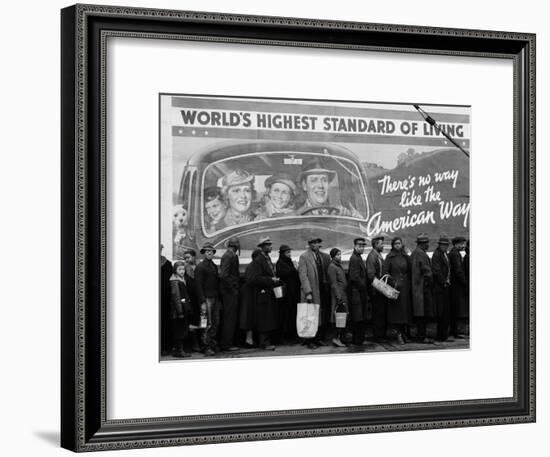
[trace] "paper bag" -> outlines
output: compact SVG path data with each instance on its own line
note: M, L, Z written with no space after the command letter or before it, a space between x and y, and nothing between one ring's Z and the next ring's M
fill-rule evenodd
M320 305L311 303L297 303L297 309L296 324L299 337L304 338L314 338L317 332L319 323L319 313Z

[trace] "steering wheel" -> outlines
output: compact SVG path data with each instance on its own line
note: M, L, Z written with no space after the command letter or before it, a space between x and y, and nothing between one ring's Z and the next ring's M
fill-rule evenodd
M341 210L338 207L334 206L326 205L324 206L320 206L308 208L301 212L300 215L339 215Z

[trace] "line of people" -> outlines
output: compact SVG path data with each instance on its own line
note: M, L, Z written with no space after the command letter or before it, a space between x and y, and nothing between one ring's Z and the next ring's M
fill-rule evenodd
M230 239L218 266L212 261L217 250L207 242L199 252L204 258L197 264L194 250L185 251L184 260L172 264L161 255L161 338L162 354L189 358L191 351L199 351L210 357L220 351L234 352L242 348L258 347L265 350L274 350L276 345L305 344L311 349L331 344L338 347L369 344L369 339L381 342L389 339L403 345L414 336L418 342L434 343L426 329L437 327L436 338L441 341L467 337L469 317L469 250L464 237L455 237L449 253L450 240L442 235L431 258L426 254L430 247L427 235L421 233L416 240L417 248L409 255L400 236L391 239L391 251L383 258L384 236L371 239L372 248L364 262L363 257L367 244L366 238L355 238L347 272L343 267L341 249L333 248L328 255L321 250L323 240L313 236L308 242L308 249L300 255L297 267L292 260L292 248L284 244L279 247L279 258L274 264L271 255L273 245L269 237L261 238L242 277L239 268L240 243L237 238ZM297 305L299 301L320 304L318 332L313 338L298 338L296 327ZM396 300L389 299L373 285L375 278L380 279L388 275L389 283L400 292ZM336 312L348 314L345 327L336 324Z

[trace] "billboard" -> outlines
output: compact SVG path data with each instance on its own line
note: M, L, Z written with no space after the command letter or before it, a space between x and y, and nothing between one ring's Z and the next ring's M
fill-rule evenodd
M471 137L471 111L469 106L420 105L437 123L428 123L414 104L256 98L160 94L160 235L166 257L180 260L186 249L198 249L208 241L221 250L229 238L239 237L244 262L248 261L261 236L270 236L276 250L280 244L290 245L296 257L307 247L307 239L321 237L324 249L339 247L345 255L351 253L354 238L361 236L369 239L383 234L388 242L394 236L402 237L406 245L412 249L418 233L426 233L433 242L441 235L469 237L470 194L469 189L469 156Z

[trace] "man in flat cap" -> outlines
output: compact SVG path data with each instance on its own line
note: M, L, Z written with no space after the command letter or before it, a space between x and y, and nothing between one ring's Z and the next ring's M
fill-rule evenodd
M436 314L437 324L437 338L440 342L449 339L450 311L450 297L449 293L451 282L451 274L449 258L447 252L450 242L447 236L443 235L438 239L438 246L435 250L432 256L431 262L433 278L433 303Z
M223 351L235 351L239 349L234 345L235 334L237 329L239 314L239 291L240 285L239 258L240 244L238 239L234 237L228 240L226 252L222 256L220 264L220 290L222 302L222 314L221 325L220 348Z
M220 315L221 307L219 297L219 279L218 268L213 260L216 250L211 243L205 243L200 252L203 256L203 260L195 267L195 280L197 296L201 307L201 313L205 311L207 318L207 327L203 334L203 339L204 355L209 356L214 355L218 348L217 341L217 336L220 319Z
M330 312L331 308L330 297L330 290L327 273L328 266L331 261L330 256L320 250L323 241L318 237L312 236L308 241L309 248L300 256L299 261L298 272L301 284L301 298L302 302L314 303L320 305L319 325L318 331L316 336L306 342L310 349L315 349L319 345L328 345L324 340L327 336L324 327L330 324Z
M316 158L305 165L303 170L298 177L298 181L302 189L306 195L306 202L295 213L305 215L335 215L361 217L354 208L349 209L344 207L340 202L329 202L329 186L336 176L336 172L328 169L323 165L320 159Z
M460 235L452 239L453 246L449 254L451 270L451 284L450 289L451 311L451 333L455 338L464 339L468 331L469 311L469 279L467 273L467 267L465 264L466 257L462 257L461 252L466 249L466 239Z
M349 260L349 268L348 272L350 291L350 316L352 324L353 339L352 342L356 345L362 345L364 340L366 327L366 322L372 318L372 313L371 304L368 298L367 285L367 272L366 265L362 258L366 245L366 238L359 237L354 240L354 248Z
M297 188L291 176L287 174L282 173L268 177L264 183L266 191L263 200L263 206L259 212L258 219L289 216L295 214L295 208L294 203L297 193Z
M372 306L372 319L373 335L376 340L382 340L386 338L386 312L387 300L385 296L374 288L372 284L375 278L380 279L382 276L384 260L382 254L384 247L384 236L380 235L371 238L371 250L368 255L366 261L367 285L367 289Z
M244 170L238 169L223 177L221 191L227 206L227 211L224 217L223 221L226 227L243 224L250 221L254 220L255 216L251 207L255 195L254 186L254 182L255 176Z
M434 343L434 339L427 337L426 330L427 324L434 321L435 315L432 302L433 302L432 289L433 277L430 259L426 252L429 248L429 239L426 233L422 233L418 235L416 242L417 246L411 255L411 279L413 314L417 328L417 338L424 343Z
M278 305L274 293L273 288L281 284L280 280L276 275L275 267L270 257L272 249L272 241L268 236L260 238L258 246L262 251L253 260L248 271L248 281L253 290L254 313L256 326L258 334L258 342L261 349L268 350L274 350L273 339L274 333L278 328Z

